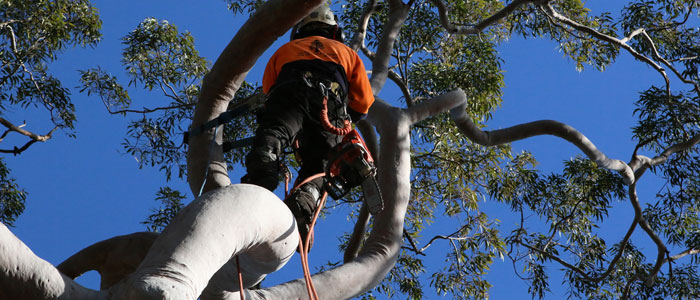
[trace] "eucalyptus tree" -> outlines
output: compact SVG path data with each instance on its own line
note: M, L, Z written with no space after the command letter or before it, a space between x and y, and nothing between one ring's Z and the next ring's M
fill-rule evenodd
M571 298L598 299L697 298L700 294L697 254L700 250L698 202L698 127L700 92L698 65L700 58L697 0L630 1L619 14L606 13L593 17L580 0L448 1L371 1L342 3L343 19L351 47L363 53L371 63L371 83L376 96L388 84L396 85L402 94L395 99L378 99L365 122L358 125L378 161L380 184L387 204L384 211L371 218L364 207L357 207L356 225L344 246L345 262L312 277L321 299L372 298L374 293L419 299L427 285L454 298L486 298L491 284L483 278L494 259L507 256L523 273L533 297L544 297L549 289L548 266L562 267ZM264 50L322 1L227 1L236 14L252 14L209 70L192 46L191 36L178 33L172 24L148 18L125 38L124 63L133 85L161 91L171 103L146 109L131 109L127 89L98 68L83 72L84 90L99 95L112 113L137 113L144 117L131 125L125 148L144 162L187 178L193 193L206 192L181 211L161 234L135 235L113 238L83 250L58 268L71 278L90 267L112 277L102 292L85 290L27 252L22 243L3 228L0 265L4 270L1 284L8 295L38 295L34 298L66 297L104 298L233 299L239 296L233 256L240 255L245 284L251 285L286 262L293 250L293 226L289 212L270 194L250 186L232 184L227 171L241 159L241 153L223 154L222 139L242 136L251 131L245 121L190 137L188 150L179 146L179 132L191 124L197 126L213 119L241 99L255 93L255 88L243 81ZM628 162L608 157L595 147L594 139L559 120L539 120L487 132L483 124L500 104L503 76L496 46L513 35L551 39L559 43L561 51L580 68L589 65L602 71L621 55L628 55L660 74L635 102L638 123L629 134L637 143ZM535 168L536 160L528 153L512 154L508 143L539 135L552 135L579 148L584 155L566 162L560 174L544 174ZM479 208L481 199L503 202L520 216L533 215L549 226L544 232L531 229L525 216L511 233L501 233L496 222ZM604 238L595 231L596 224L609 217L608 208L628 201L635 218L617 238ZM305 298L306 289L301 279L281 285L243 292L248 299ZM648 169L666 178L666 187L644 208L635 192ZM445 243L450 249L439 271L427 275L423 257L434 243ZM162 189L160 195L175 207L164 215L154 215L149 224L157 229L176 213L183 193ZM460 225L443 234L425 238L423 231L437 218L450 218ZM634 231L643 231L657 248L646 254L630 240ZM110 255L111 260L93 258L136 249L151 249L139 256ZM268 214L265 218L254 213L263 207Z

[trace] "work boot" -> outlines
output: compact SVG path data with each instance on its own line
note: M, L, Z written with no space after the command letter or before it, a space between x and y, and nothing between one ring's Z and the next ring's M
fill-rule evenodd
M306 239L310 232L310 226L315 212L319 204L320 198L320 189L318 185L312 181L303 185L295 190L284 202L289 208L293 214L296 220L299 232L303 242L306 242ZM313 235L309 242L309 250L313 244Z

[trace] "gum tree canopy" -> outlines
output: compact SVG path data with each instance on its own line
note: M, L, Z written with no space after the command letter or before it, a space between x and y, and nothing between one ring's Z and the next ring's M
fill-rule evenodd
M422 281L453 298L486 298L490 285L484 278L493 259L508 257L526 282L533 297L545 297L550 283L545 266L561 268L571 297L583 299L697 299L700 295L697 254L700 250L700 162L697 144L700 139L700 59L699 2L688 0L630 0L620 13L592 16L580 0L449 1L445 0L369 1L338 3L349 45L367 58L373 90L377 95L388 83L402 92L397 99L378 99L367 119L358 125L377 160L385 209L373 218L353 198L336 203L356 208L356 226L343 245L346 262L312 276L320 299L347 299L372 290L401 298L422 298ZM278 198L260 187L230 183L228 169L241 163L242 151L223 154L221 141L251 134L249 118L190 138L187 149L178 147L181 129L212 120L234 103L255 93L257 88L243 81L264 51L323 0L227 1L233 13L251 15L211 67L193 48L193 38L166 22L148 18L124 37L123 63L129 77L129 88L161 91L171 103L156 108L134 109L126 87L100 67L81 71L81 91L101 98L110 113L142 116L131 121L125 144L127 152L138 157L141 164L161 167L168 177L186 178L195 196L204 182L204 194L180 210L183 193L164 187L158 195L169 208L148 218L154 232L117 236L86 248L56 267L37 257L7 229L21 212L26 196L10 176L10 170L0 164L1 189L0 210L0 299L240 299L234 256L238 256L247 289L281 267L293 254L298 240L293 218ZM496 47L512 35L549 38L559 43L561 51L581 69L586 65L602 70L624 54L658 72L658 79L639 94L633 114L639 119L630 136L637 144L627 161L611 158L596 148L594 139L559 120L539 120L487 132L483 124L500 103L503 75ZM18 155L38 141L49 141L56 128L70 134L75 114L69 93L46 67L68 45L93 45L99 41L100 20L88 0L6 0L0 3L0 106L5 134L24 134L29 141L2 151ZM535 169L536 160L527 152L513 154L508 143L541 135L552 135L576 146L585 155L566 162L561 173L546 175ZM503 202L522 218L519 228L499 233L497 224L479 208L479 199ZM265 288L244 290L246 299L294 299L307 297L303 279ZM12 123L9 107L43 106L49 113L54 128L44 129ZM628 227L613 235L600 236L595 230L613 205L626 207L635 215ZM666 182L655 198L640 203L636 192L648 170L662 176ZM426 275L422 257L433 243L444 243L450 249L438 271ZM88 289L71 280L88 270L99 270L102 280L100 291ZM434 220L445 218L458 225L452 230L428 239L422 233ZM641 232L657 249L642 251L630 240L634 231ZM547 224L534 231L529 222Z

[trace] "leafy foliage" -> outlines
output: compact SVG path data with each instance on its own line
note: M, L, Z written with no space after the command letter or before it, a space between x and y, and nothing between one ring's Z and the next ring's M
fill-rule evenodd
M199 55L194 46L194 39L188 32L180 33L175 26L164 20L160 21L149 17L123 38L124 48L122 62L130 78L128 86L140 87L149 91L157 89L167 101L160 100L155 108L134 109L128 90L121 85L115 76L110 75L99 67L81 71L81 92L99 95L108 110L114 114L139 113L141 117L130 122L124 144L124 150L138 159L141 167L145 166L158 167L165 172L167 180L171 179L174 169L178 178L182 178L185 172L184 151L182 144L182 133L186 131L188 118L192 113L199 91L199 82L208 69L206 60Z
M15 179L10 177L10 171L7 167L2 159L0 159L0 222L7 226L11 227L18 217L24 210L27 193L17 185Z
M232 11L235 14L241 14L244 12L251 14L258 8L262 5L263 1L259 0L247 0L243 1L231 0L224 0L228 5L228 9Z
M615 60L620 51L616 45L593 38L587 33L577 32L561 24L554 22L539 5L529 5L513 15L508 23L509 32L526 37L546 37L558 42L561 51L575 62L578 70L583 70L585 64L590 65L602 71L608 65ZM604 13L599 16L589 16L590 10L584 6L584 2L580 0L564 0L562 1L551 1L554 8L561 14L583 25L588 26L604 34L615 35L616 25L610 13Z
M80 47L95 46L101 39L101 22L95 8L86 0L5 0L0 3L0 100L0 114L4 120L11 124L14 111L30 108L38 108L39 112L46 112L54 128L38 128L38 126L26 126L31 131L52 132L61 127L70 137L74 137L73 131L76 119L75 108L71 100L71 93L49 69L50 63L58 59L60 54L71 47ZM4 162L0 158L0 221L11 227L24 209L27 194L16 182ZM19 150L14 145L15 156L37 140L32 140ZM12 130L7 130L0 138L1 142ZM39 123L40 117L28 121ZM20 125L16 127L24 127L27 123Z
M141 223L147 226L148 231L155 232L161 232L180 211L185 207L183 202L187 197L180 192L167 187L161 187L156 194L156 200L161 202L161 207L152 210L152 214L147 217L146 221Z
M41 107L49 113L50 119L55 126L66 129L71 137L76 117L74 105L70 99L70 91L61 84L60 80L52 75L48 68L50 62L56 60L61 52L72 46L95 46L101 38L101 22L95 8L86 0L40 0L36 1L8 0L0 3L0 60L2 64L0 71L0 109L3 113L12 107L26 108L31 107Z

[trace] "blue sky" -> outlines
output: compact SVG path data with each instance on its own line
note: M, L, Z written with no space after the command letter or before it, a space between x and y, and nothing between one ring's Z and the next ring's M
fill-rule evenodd
M88 97L73 88L73 101L77 110L76 139L71 139L60 133L46 143L36 144L18 157L4 157L18 183L28 191L27 208L11 230L39 256L55 265L84 247L101 240L146 229L141 223L157 204L153 199L159 187L165 185L164 175L156 169L139 169L135 158L120 152L128 121L125 117L109 115L97 97ZM516 38L502 45L499 50L505 62L505 86L502 107L494 112L487 129L495 129L540 119L554 119L573 126L585 134L610 157L628 161L634 147L630 131L635 122L633 103L642 89L663 82L657 73L623 53L617 62L601 73L589 67L581 73L558 51L556 43L542 39L523 40ZM94 1L103 21L103 41L93 49L78 49L66 51L50 68L70 89L78 86L78 70L99 66L126 82L120 62L122 47L120 39L146 17L166 19L183 31L191 32L201 56L213 61L245 20L227 11L225 1L135 1L131 0L113 1ZM528 150L540 161L540 167L545 173L561 169L562 162L581 153L578 149L555 137L537 137L513 144L515 151ZM317 240L311 255L312 268L328 261L342 260L342 254L337 249L337 235L352 228L341 210L334 218L322 220L317 231ZM527 286L514 276L510 261L495 263L489 277L493 286L490 299L528 299ZM603 222L601 232L607 231L611 236L623 236L632 217L628 202L621 202L612 209L613 218ZM6 115L16 122L27 121L29 130L48 131L50 125L42 122L47 116L43 111L18 109ZM264 286L301 277L298 259L294 258L284 269L265 281ZM505 208L494 203L484 203L484 208L492 218L499 218L506 233L516 220ZM135 92L129 91L137 107L154 107L166 100L156 93ZM642 202L648 202L660 186L652 174L646 174L644 179L654 184L639 190ZM259 60L247 80L260 83L264 65L275 46ZM550 281L553 291L546 299L562 299L565 295L558 277ZM89 274L78 280L92 289L99 286L97 275ZM174 181L166 184L183 191L189 190L184 182ZM430 289L426 287L426 299L440 299ZM382 98L391 100L399 96L391 92L383 92ZM438 265L442 260L441 254L434 254L430 261ZM436 243L434 253L438 253L447 246ZM236 182L241 175L237 172L230 177ZM277 44L286 41L286 35ZM644 236L636 235L638 241Z

